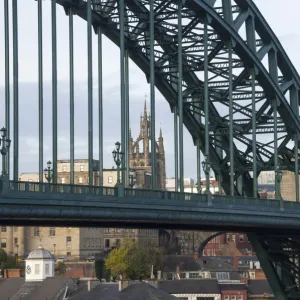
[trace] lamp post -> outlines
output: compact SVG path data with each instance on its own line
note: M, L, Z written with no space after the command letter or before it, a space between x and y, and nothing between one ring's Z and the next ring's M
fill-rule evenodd
M278 199L278 197L281 201L282 200L281 193L280 185L282 178L283 174L282 169L281 171L279 167L277 167L275 176L276 178L276 199Z
M206 193L209 194L210 194L210 179L209 174L210 176L210 171L211 163L209 161L207 156L205 156L205 160L203 161L202 162L202 167L204 172L206 176Z
M120 166L122 163L122 161L124 153L122 152L120 152L120 146L121 146L120 142L116 142L115 144L116 148L112 153L114 160L117 166L117 185L121 184L120 183Z
M0 131L1 133L0 142L0 146L2 145L0 152L2 156L2 175L6 175L7 173L6 169L6 165L5 158L11 143L11 140L6 136L7 132L6 128L3 127Z
M48 183L50 183L52 179L52 173L53 169L51 167L51 163L52 165L51 161L48 161L47 164L47 168L44 169L44 172L46 172L45 175L45 179L46 179Z
M16 258L16 265L18 262L18 251L19 245L17 245L19 244L15 245L16 249L17 249Z

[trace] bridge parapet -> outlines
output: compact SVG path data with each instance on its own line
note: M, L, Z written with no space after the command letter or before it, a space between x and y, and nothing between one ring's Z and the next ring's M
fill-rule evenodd
M2 195L7 195L19 197L29 197L35 198L52 195L50 197L60 199L63 193L65 199L76 199L80 200L89 199L95 200L106 199L123 199L121 198L151 201L163 200L180 202L187 201L199 202L197 203L202 206L217 207L222 206L232 208L246 207L250 210L258 210L263 207L267 209L276 210L287 210L291 212L294 210L300 210L300 203L293 201L283 201L283 208L280 201L275 199L265 199L223 195L213 195L190 193L185 193L169 191L125 188L121 185L113 187L80 185L62 184L56 184L41 182L9 181L5 178L1 177L0 182L0 190Z

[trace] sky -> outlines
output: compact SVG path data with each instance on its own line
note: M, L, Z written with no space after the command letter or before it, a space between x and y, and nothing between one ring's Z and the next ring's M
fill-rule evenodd
M20 159L19 172L38 172L38 58L37 35L37 2L32 0L19 0L19 70L20 140ZM103 120L104 132L104 168L111 168L114 164L111 153L114 148L115 141L120 140L120 85L119 48L103 36L103 102L104 116ZM75 92L75 158L87 158L87 70L86 23L76 16L74 20ZM298 49L300 45L300 20L298 14L300 7L300 0L254 0L256 4L279 39L297 70L300 70L300 58ZM69 159L69 71L68 20L62 7L58 6L57 10L58 76L58 124L59 128L58 153L59 159ZM44 126L44 163L52 159L52 147L51 130L52 126L51 105L52 94L51 87L51 44L50 1L43 1L43 64ZM130 124L134 140L138 136L140 115L143 109L145 94L148 95L148 110L150 110L150 87L147 83L145 76L134 63L130 62L129 68L130 80ZM161 126L165 144L167 177L174 177L174 151L173 128L173 115L167 102L156 89L156 127L157 137ZM98 91L97 80L97 36L93 34L93 104L94 126L94 158L98 160L98 104L97 95ZM196 178L196 150L189 134L184 128L184 176ZM0 126L4 126L4 25L1 21L0 29L0 102ZM3 16L3 4L0 8L0 16ZM12 54L9 60L12 67ZM9 41L12 46L12 34ZM12 69L10 76L12 83Z

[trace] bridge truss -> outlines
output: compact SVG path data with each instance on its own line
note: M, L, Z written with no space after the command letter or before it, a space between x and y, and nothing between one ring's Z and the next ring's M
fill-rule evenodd
M120 47L121 111L121 144L125 155L122 182L127 183L129 166L129 142L128 61L129 57L144 72L150 84L152 140L155 140L155 86L168 102L174 115L175 155L175 174L180 183L179 191L183 191L184 163L183 125L187 128L193 138L197 151L198 183L200 179L200 150L205 156L227 195L257 197L257 177L261 171L273 170L278 174L279 170L289 170L295 172L296 200L299 201L299 170L298 155L300 126L299 115L299 100L300 78L277 38L255 5L251 0L113 0L52 0L51 11L52 20L53 122L53 182L57 183L57 105L56 4L63 6L69 18L70 72L70 91L74 93L73 54L73 16L77 15L87 21L88 91L88 129L89 182L93 182L93 159L92 84L92 28L98 34L98 70L100 115L99 126L100 130L99 139L100 178L103 171L102 110L102 34ZM298 278L299 271L297 239L293 237L270 237L251 233L250 237L264 268L277 299L299 299ZM13 101L14 181L18 180L19 135L18 127L18 33L17 0L12 0L14 96ZM8 0L5 0L6 98L6 127L10 129L9 92L9 43ZM42 0L38 0L39 70L39 86L42 93L42 32L41 28ZM40 139L39 162L40 181L43 181L43 115L39 114L39 135ZM74 183L74 118L70 120L71 132L71 185ZM152 174L156 174L155 143L152 143ZM276 199L280 199L280 178L276 175ZM209 190L209 172L206 172L206 190ZM43 101L40 95L39 106L42 112ZM70 93L74 116L74 97ZM157 181L152 180L153 190Z

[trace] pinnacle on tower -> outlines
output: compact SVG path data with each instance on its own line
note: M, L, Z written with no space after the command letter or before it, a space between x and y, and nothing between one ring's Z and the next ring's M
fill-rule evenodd
M160 133L159 138L162 138L162 128L160 126Z
M147 118L147 94L145 94L144 109L144 120L146 116Z

